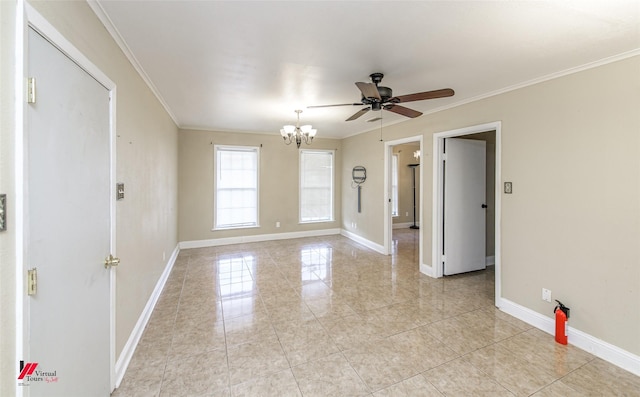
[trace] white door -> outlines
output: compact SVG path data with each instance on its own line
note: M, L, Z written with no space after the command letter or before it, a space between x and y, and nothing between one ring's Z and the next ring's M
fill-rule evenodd
M110 252L110 115L108 90L37 33L29 28L28 75L36 79L36 102L27 106L27 241L26 258L29 268L37 268L37 293L29 298L29 331L27 363L38 363L30 378L22 379L31 396L108 396L111 390L110 335L110 269L105 268L104 259Z
M444 171L444 275L450 275L482 269L486 267L485 260L486 220L485 216L486 194L486 142L482 141L454 138L449 138L444 141L446 157Z

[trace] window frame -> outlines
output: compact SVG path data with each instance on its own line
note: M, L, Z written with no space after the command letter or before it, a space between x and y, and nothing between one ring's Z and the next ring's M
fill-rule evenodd
M335 222L335 150L329 149L299 149L299 164L298 168L299 172L298 201L298 220L299 224L307 224L318 223ZM307 220L302 220L302 214L303 186L302 179L303 175L303 171L302 167L303 163L303 155L306 153L322 153L331 155L331 178L330 185L331 189L330 200L330 214L329 219Z
M256 228L260 227L260 146L229 145L216 145L214 147L214 168L213 183L214 187L213 208L213 231L222 230L228 230L241 229ZM256 157L256 167L255 171L256 185L255 189L256 211L256 218L255 223L249 224L244 223L242 224L218 225L218 184L219 158L219 151L229 151L254 152Z
M391 201L392 205L391 211L392 217L399 217L399 154L392 154L391 179ZM393 183L395 179L395 184Z

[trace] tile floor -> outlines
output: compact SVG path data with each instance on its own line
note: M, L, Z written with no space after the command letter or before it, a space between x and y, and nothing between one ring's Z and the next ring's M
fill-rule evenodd
M416 230L394 230L394 255L385 257L341 236L332 236L182 250L123 380L113 396L501 396L640 396L640 378L609 364L577 348L555 344L553 337L497 310L493 307L494 277L493 269L434 280L418 273Z

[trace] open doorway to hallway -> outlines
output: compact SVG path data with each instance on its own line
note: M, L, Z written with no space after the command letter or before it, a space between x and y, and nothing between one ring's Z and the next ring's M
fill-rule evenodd
M413 255L415 264L419 269L422 264L422 231L420 227L421 221L422 183L420 162L422 158L422 135L389 142L385 142L385 191L388 204L384 215L385 239L386 254L397 254L402 245L407 245L414 248L407 251Z
M392 254L413 255L417 266L419 262L419 246L418 242L420 223L420 186L421 182L420 151L420 145L418 141L392 146L391 194L392 200Z

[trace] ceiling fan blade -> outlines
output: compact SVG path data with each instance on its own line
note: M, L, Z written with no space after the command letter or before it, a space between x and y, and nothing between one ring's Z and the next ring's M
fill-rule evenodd
M446 88L448 89L443 89L424 92L405 95L398 96L391 99L391 102L397 103L401 103L431 99L454 96L455 91L452 89Z
M350 103L346 104L342 104L324 105L319 105L307 106L307 108L321 108L330 107L349 106L361 106L364 104L360 103Z
M378 89L376 85L372 83L356 82L356 86L358 87L362 94L364 98L374 98L380 100L381 100L381 97L379 93Z
M344 121L351 121L356 119L360 117L369 111L371 109L368 107L362 109Z
M410 118L415 118L421 116L423 113L416 111L415 110L398 105L393 104L389 104L384 106L384 109Z

